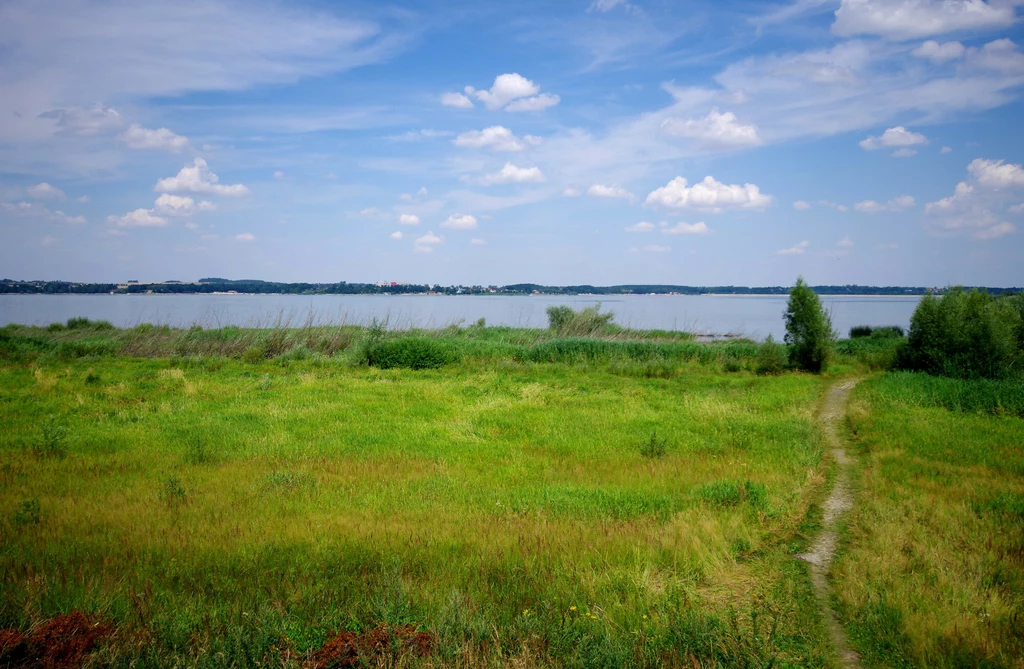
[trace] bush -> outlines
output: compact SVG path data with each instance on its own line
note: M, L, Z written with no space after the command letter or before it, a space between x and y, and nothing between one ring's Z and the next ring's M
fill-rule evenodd
M785 314L786 331L785 342L790 345L789 354L791 364L800 369L814 373L820 373L827 365L836 336L830 318L823 309L817 294L799 277L790 294L787 310Z
M763 343L757 348L755 373L759 375L777 375L783 372L787 363L787 354L784 346L775 342L773 336L769 335Z
M367 352L367 362L372 366L384 369L394 368L423 369L437 368L456 362L457 356L451 342L432 338L413 337L382 341Z
M12 523L17 526L38 525L41 519L41 507L38 499L34 498L22 501L21 505L12 513Z
M600 313L601 303L599 302L595 305L587 307L579 311L574 311L570 306L550 306L547 310L549 322L549 327L561 336L583 336L592 335L601 331L608 327L614 318L614 314L610 312Z
M63 459L67 454L67 428L62 424L57 422L54 416L51 416L43 422L42 427L41 441L36 444L33 448L36 455L40 457Z
M667 439L658 439L656 431L653 431L649 439L641 443L639 449L640 453L645 457L653 459L663 457L667 452Z
M72 330L88 329L97 330L113 330L114 326L110 322L105 320L93 321L87 318L81 317L74 317L68 319L66 323L66 328Z
M1022 317L1011 300L995 298L977 290L967 291L955 286L940 298L927 293L914 311L906 344L899 351L896 365L901 369L957 378L1000 378L1009 375L1019 364L1021 357L1019 338Z
M900 338L904 336L904 330L899 326L886 326L876 327L861 325L852 327L849 334L850 339L870 337L877 338Z
M849 338L853 339L856 338L869 337L872 333L872 327L870 326L860 325L862 326L855 326L851 328L849 334Z

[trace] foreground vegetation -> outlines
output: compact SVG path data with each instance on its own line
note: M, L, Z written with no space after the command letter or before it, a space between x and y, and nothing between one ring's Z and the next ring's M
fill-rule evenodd
M381 370L311 361L171 360L116 357L12 364L0 368L0 399L6 428L0 439L2 528L0 626L21 628L75 608L101 616L122 631L101 649L102 660L115 664L245 666L306 657L334 632L412 623L436 637L435 653L416 661L442 665L607 666L828 665L831 658L800 563L791 558L804 542L826 474L812 416L824 383L813 376L757 377L748 372L722 374L720 363L686 365L664 378L647 378L616 367L538 363L454 364L437 371Z
M745 341L701 343L685 333L620 329L600 307L577 311L555 308L547 331L458 324L442 330L391 332L383 324L202 330L141 326L124 330L79 318L46 328L0 328L0 643L0 666L34 662L24 649L51 643L57 630L88 630L91 662L106 666L283 666L828 667L838 662L802 561L795 560L816 534L830 471L815 418L824 391L837 375L873 376L856 389L847 429L863 467L857 497L833 572L836 607L866 667L1021 667L1024 596L1024 388L1012 365L997 380L890 373L913 344L898 328L856 328L851 339L835 342L826 320L789 345ZM806 348L831 376L790 372L807 365L796 342L824 341L825 349Z
M850 431L864 470L844 549L834 568L835 594L853 642L870 667L1021 667L1024 660L1024 385L1019 380L999 381L943 379L920 374L898 373L870 380L858 386L850 413Z

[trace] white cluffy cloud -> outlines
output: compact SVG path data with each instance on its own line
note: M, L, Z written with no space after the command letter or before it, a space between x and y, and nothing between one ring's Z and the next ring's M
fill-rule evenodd
M683 235L706 234L711 231L704 222L691 223L678 222L673 226L662 226L662 233L667 234L676 235L685 234Z
M420 217L414 214L401 214L399 217L399 223L403 225L418 225L420 222Z
M887 129L880 137L870 136L859 142L860 147L865 150L870 151L889 148L903 148L925 144L929 141L923 134L910 131L901 125Z
M707 176L703 181L696 183L691 187L685 178L677 177L664 186L652 191L647 197L645 203L649 205L656 205L676 209L695 209L718 213L727 209L747 209L762 210L771 204L773 197L761 193L758 186L753 184L735 185L728 185L718 182L711 176Z
M389 235L390 238L396 240L402 240L404 237L404 233L400 231L395 231Z
M474 148L487 148L497 151L521 151L529 145L535 146L541 143L541 138L527 134L521 139L515 136L510 129L499 125L490 127L477 131L468 131L457 136L452 142L455 146Z
M477 219L473 216L468 214L454 214L441 223L441 227L453 229L474 229L478 227ZM432 234L428 232L428 236Z
M638 233L644 233L653 231L655 228L654 224L646 221L642 221L629 226L624 227L625 232Z
M780 255L802 255L810 245L809 241L804 240L793 246L785 249L778 250L776 253Z
M242 196L249 193L249 189L241 184L225 185L219 183L219 177L210 171L205 160L201 158L195 158L192 166L184 166L176 176L160 179L154 189L159 192L174 192L183 191L212 194L226 196Z
M944 63L953 60L961 59L965 52L965 48L959 41L953 41L942 43L932 40L928 40L912 51L912 54L920 58L924 58L936 63Z
M981 185L993 189L1016 188L1024 188L1024 170L1020 164L1008 164L1001 160L974 159L968 166L968 172Z
M624 188L616 185L593 184L587 190L587 194L593 197L612 198L633 199L634 195Z
M416 239L415 242L414 250L419 253L432 253L433 247L443 242L443 238L434 234L433 232L429 231L426 234Z
M511 162L507 162L499 172L486 175L478 181L483 185L496 185L514 183L539 183L545 180L542 171L537 167L533 167L523 168L515 166Z
M461 93L454 92L450 92L442 95L440 100L442 105L464 109L473 108L473 104L469 97Z
M981 240L994 239L1016 231L1015 226L1002 218L998 211L1002 209L1009 214L1015 213L1015 206L1007 207L1008 203L1017 200L1016 189L1024 189L1024 168L1019 164L1009 164L1002 160L976 159L968 165L968 180L958 183L952 195L927 204L925 208L929 229L935 234L944 236L967 235Z
M473 106L471 96L482 102L490 110L502 109L513 112L522 111L539 111L558 104L560 100L558 95L547 93L540 93L540 87L530 80L516 73L507 73L497 76L491 88L487 90L478 90L471 86L465 86L465 95L458 93L448 93L442 96L442 103L451 106L466 108Z
M186 196L180 196L164 193L155 200L154 207L154 211L161 215L174 216L191 216L199 212L204 212L216 210L216 205L209 201L201 201L197 203L190 197Z
M158 149L177 153L188 146L188 138L177 134L166 128L149 129L133 123L119 138L130 148L137 149Z
M885 212L896 212L905 210L916 205L915 198L909 195L904 195L892 199L885 203L881 203L873 200L866 200L854 204L854 209L859 212L871 214Z
M255 240L255 236L251 233L241 233L234 236L237 241L248 242Z
M755 125L745 125L738 122L736 117L732 112L720 113L716 107L705 118L691 119L668 118L664 120L661 125L663 131L670 135L692 139L705 148L726 148L761 145L762 141Z
M798 201L794 201L792 205L794 210L801 211L807 210L811 208L811 204L805 201L801 200L796 200Z
M48 199L65 200L65 193L58 188L46 182L42 182L26 189L26 191L29 196L35 199Z
M107 221L120 227L164 227L168 221L164 218L155 214L151 209L140 208L127 213L122 216L109 216Z
M905 40L945 34L956 31L1008 27L1014 23L1016 2L999 0L891 0L842 0L841 6L836 11L832 32L840 36L877 35L890 40Z

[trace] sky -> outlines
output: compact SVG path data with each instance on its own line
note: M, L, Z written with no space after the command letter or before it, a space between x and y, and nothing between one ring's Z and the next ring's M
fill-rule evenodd
M580 284L789 285L801 274L812 284L1022 286L1024 280L1024 0L704 0L456 1L365 2L1 0L0 5L0 278L83 281L237 279L464 284Z

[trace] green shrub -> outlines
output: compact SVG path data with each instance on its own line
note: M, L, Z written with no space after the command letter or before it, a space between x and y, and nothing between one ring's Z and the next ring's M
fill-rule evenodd
M456 362L458 356L451 342L435 338L415 337L407 337L382 341L367 352L367 362L372 366L384 369L394 368L423 369L438 368Z
M62 323L58 322L54 322L49 324L46 328L48 332L59 332L64 331L67 327Z
M723 370L728 373L736 373L742 371L743 367L738 361L734 360L727 360L723 366Z
M186 448L184 460L187 464L196 465L206 464L214 459L211 450L201 438L197 435L188 435L186 442Z
M870 326L860 325L862 326L855 326L850 329L849 336L852 339L866 337L870 336L872 333L872 327Z
M91 337L90 338L59 341L52 347L51 351L54 356L62 358L83 358L112 356L118 354L121 346L113 339Z
M717 481L698 487L695 492L696 496L709 505L722 507L735 506L746 501L752 508L759 509L763 508L767 501L767 488L762 484L747 481L743 483L737 483L729 481Z
M79 330L83 329L100 330L112 330L116 328L107 320L92 321L88 318L80 317L74 317L68 319L66 323L66 328L70 330Z
M640 454L645 457L653 459L663 457L667 452L667 440L663 438L659 439L655 431L653 431L649 439L642 442L639 447Z
M609 327L615 315L611 312L601 313L601 302L575 312L570 306L550 306L547 310L549 322L549 327L561 336L586 336L595 334Z
M785 369L787 362L787 355L785 347L775 341L772 335L769 335L762 344L757 347L755 373L759 375L777 375L782 373Z
M1019 366L1021 355L1018 339L1021 317L1010 300L994 298L987 293L954 287L939 298L930 293L925 295L914 312L906 343L898 353L897 368L956 378L1001 378L1009 375Z
M41 440L34 445L33 450L38 457L62 459L67 456L67 430L66 426L58 422L55 417L51 415L42 423Z
M182 503L186 500L187 494L182 480L173 474L165 477L161 482L159 495L161 500L165 502L167 505L172 506Z
M263 346L256 345L246 348L242 355L242 359L246 362L252 364L265 360L267 356L267 351Z
M12 515L12 523L17 526L38 525L41 519L41 507L38 498L23 500L19 507L15 509Z
M798 277L796 284L790 292L787 310L784 315L786 326L785 342L790 345L789 351L790 361L794 366L808 372L819 373L827 366L836 336L832 328L831 318L824 310L817 295L804 281L802 277Z

